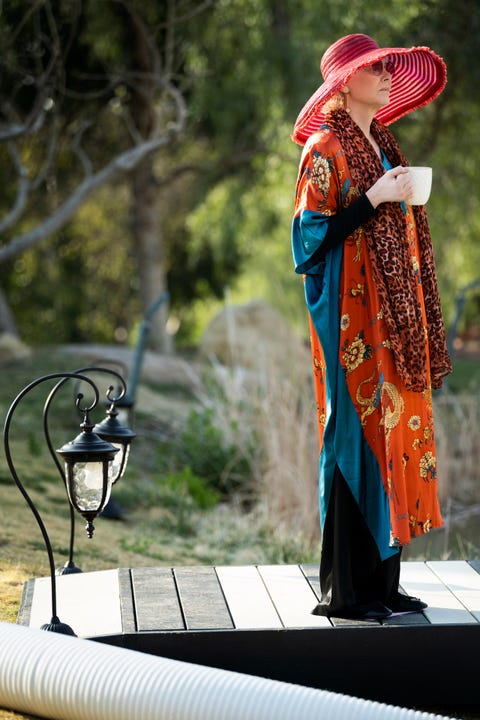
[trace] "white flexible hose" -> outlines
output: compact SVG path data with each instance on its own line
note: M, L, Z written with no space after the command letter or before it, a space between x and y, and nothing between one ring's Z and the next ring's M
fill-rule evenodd
M426 720L440 716L359 699L339 694L158 657L91 641L6 623L0 623L0 706L55 720L349 720L377 719L386 720L414 719Z

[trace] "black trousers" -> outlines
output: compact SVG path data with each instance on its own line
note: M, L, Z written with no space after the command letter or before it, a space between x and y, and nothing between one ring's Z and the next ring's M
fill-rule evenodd
M343 476L337 466L335 472L331 494L323 531L320 571L321 601L313 613L322 615L355 616L357 610L364 611L379 602L387 606L389 598L398 592L400 572L400 551L386 560L381 560L376 543Z

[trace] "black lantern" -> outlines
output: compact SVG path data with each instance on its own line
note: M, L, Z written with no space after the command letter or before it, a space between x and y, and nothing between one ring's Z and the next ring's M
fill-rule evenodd
M47 445L65 484L70 502L71 521L71 549L73 544L73 509L77 510L87 521L87 533L90 538L93 533L93 520L102 510L108 500L112 484L112 464L119 449L92 431L94 427L89 419L89 413L97 406L99 399L98 389L92 379L80 371L65 373L54 373L38 378L25 387L16 397L8 410L4 427L4 442L5 456L11 475L31 510L42 534L48 556L51 582L51 621L42 625L41 629L75 636L73 629L57 617L56 573L52 546L44 523L36 507L20 479L16 469L11 450L10 439L12 421L15 411L24 397L40 384L55 380L59 381L51 391L45 403L43 414L43 427ZM56 452L65 460L65 473L52 447L48 426L48 418L51 402L58 389L69 379L87 383L94 392L94 402L88 407L79 408L83 395L79 394L76 399L76 407L83 414L82 431L73 441L67 443ZM67 572L79 572L70 560Z
M10 440L11 426L15 411L24 397L40 384L61 378L64 383L69 377L86 382L93 388L95 399L91 409L98 403L99 395L97 388L91 379L78 373L53 373L38 378L25 387L16 397L12 403L7 413L4 426L4 447L6 460L13 479L30 508L41 531L47 552L49 562L51 583L51 621L42 625L41 629L69 635L75 635L74 631L68 624L61 622L57 614L56 578L53 550L45 525L40 514L23 484L17 472L11 451ZM46 440L50 450L50 442L48 434L48 423L47 418L52 392L45 405L43 417L43 423ZM112 445L110 451L112 459L115 451ZM80 400L82 396L77 397L77 409Z
M107 417L102 421L94 426L93 430L100 438L109 443L119 450L113 461L112 468L112 485L116 483L123 475L127 465L131 443L136 435L131 429L120 422L116 401L113 401L107 411Z
M56 451L65 461L67 494L72 505L86 520L86 529L89 539L93 536L94 529L93 522L94 518L102 511L109 499L112 485L113 463L115 455L120 450L93 432L94 425L89 420L88 411L85 411L84 420L81 426L83 431L73 440Z
M135 382L135 387L138 380L138 369L139 361L137 357L138 352L136 352L132 365L132 377L128 379L129 390L127 392L127 383L125 380L127 373L127 365L117 359L113 360L109 358L100 358L92 363L92 367L87 369L97 370L101 369L104 372L109 372L117 377L119 381L117 389L117 393L114 398L110 398L108 392L106 407L110 409L113 401L118 414L118 420L120 424L127 428L134 428L135 398L130 391ZM93 367L99 365L101 367ZM111 365L111 369L107 368Z
M127 392L115 402L115 406L118 414L118 421L125 427L134 428L135 400Z
M77 400L80 396L79 389L85 373L99 374L107 374L116 378L118 385L116 394L112 395L114 389L111 385L106 393L110 407L123 399L127 392L127 387L122 375L114 369L94 364L74 370L74 376L78 379L76 392ZM44 411L44 425L45 435L50 453L58 469L66 488L68 494L66 471L66 465L60 462L51 442L48 424L49 408L52 401L57 392L67 381L68 377L62 379L52 390L45 404ZM57 570L57 575L62 575L82 572L80 568L76 566L73 559L74 553L75 527L75 510L79 509L70 501L70 534L69 557L67 562ZM111 473L112 479L112 485L125 470L128 453L125 448L120 448L122 452L116 453L112 463ZM111 437L123 436L119 442L126 444L126 438L129 437L128 447L135 434L118 423L111 433ZM112 442L115 447L120 447L119 443L110 441L107 437L102 437L108 442ZM102 436L94 426L93 432L100 437ZM121 466L120 474L116 466L120 462ZM108 505L108 496L104 504ZM88 410L93 410L94 405ZM84 440L84 436L78 436ZM106 513L104 508L102 515Z

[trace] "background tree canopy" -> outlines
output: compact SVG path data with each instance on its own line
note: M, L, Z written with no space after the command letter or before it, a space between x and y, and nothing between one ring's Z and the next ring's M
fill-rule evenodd
M21 0L3 4L0 19L1 58L0 170L4 191L0 200L0 283L13 326L27 343L133 340L140 315L164 288L170 291L170 306L161 317L152 339L159 349L170 349L166 337L176 332L176 345L193 343L228 291L232 302L261 297L272 303L302 333L306 333L302 288L291 262L290 231L294 188L300 149L289 138L298 109L321 82L318 65L325 48L341 35L364 31L385 46L428 45L445 58L449 81L443 94L431 105L400 120L393 129L411 164L428 164L434 167L434 186L428 207L446 319L450 317L456 292L479 275L479 155L476 128L480 89L480 65L477 61L480 24L480 5L474 0L410 0L391 0L387 5L371 0L290 0L104 0ZM474 323L479 314L473 304L466 320ZM8 314L2 313L0 329L8 329ZM18 240L35 238L26 248ZM53 229L48 220L59 218Z

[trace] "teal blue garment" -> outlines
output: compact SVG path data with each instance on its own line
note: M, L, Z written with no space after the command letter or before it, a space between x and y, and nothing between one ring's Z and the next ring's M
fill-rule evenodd
M328 217L305 209L293 221L292 232L292 248L296 272L305 274L305 292L306 302L323 350L326 368L326 421L323 437L323 444L319 460L319 500L321 524L323 529L326 517L335 468L337 464L357 503L375 540L382 560L387 559L398 552L398 548L390 547L390 519L388 498L384 488L378 463L364 437L360 421L349 393L344 372L340 364L338 355L340 338L339 287L343 256L343 242L326 253L324 261L311 265L311 257L321 244L327 231ZM392 166L384 161L386 169Z
M294 218L292 228L292 244L295 266L295 271L300 274L321 272L324 263L315 264L312 257L324 240L328 226L328 217L320 213L307 210L302 210L299 216Z

